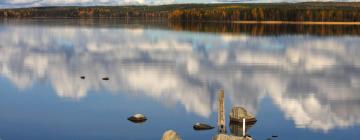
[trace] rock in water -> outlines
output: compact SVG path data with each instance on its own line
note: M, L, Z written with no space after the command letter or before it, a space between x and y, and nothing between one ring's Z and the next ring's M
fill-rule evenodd
M234 122L230 122L229 127L230 125L230 131L232 135L237 136L243 136L243 125L242 123ZM247 133L249 129L254 125L252 124L246 124L245 127L245 133Z
M80 78L84 80L85 78L85 76L81 76Z
M141 123L146 121L148 119L144 116L146 115L140 114L136 114L128 118L128 120L133 122L136 123Z
M207 130L215 128L211 126L206 124L201 123L197 123L193 125L194 130Z
M243 122L243 118L247 119L246 120L246 124L253 124L257 121L255 117L255 116L250 113L246 111L247 110L241 107L233 107L231 112L230 113L230 121L233 122L241 123Z
M234 136L223 134L219 134L215 136L214 135L213 140L254 140L252 138L248 136L244 137L240 137Z
M173 130L169 130L165 132L162 137L162 140L181 140L180 136L174 131Z
M111 78L105 77L103 78L101 79L107 81Z

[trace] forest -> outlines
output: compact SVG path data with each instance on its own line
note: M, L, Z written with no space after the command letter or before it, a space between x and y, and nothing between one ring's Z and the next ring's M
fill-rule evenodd
M157 19L177 21L249 21L309 21L354 22L360 22L360 3L354 2L306 2L304 3L243 3L237 4L233 3L229 4L182 4L162 5L144 6L146 5L132 6L103 6L81 7L70 6L66 7L39 7L27 8L5 9L0 9L0 18L4 19L5 18L120 18L129 19L133 18L142 19Z

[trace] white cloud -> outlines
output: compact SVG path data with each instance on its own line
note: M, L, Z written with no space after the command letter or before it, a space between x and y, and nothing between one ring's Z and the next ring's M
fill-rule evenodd
M58 97L79 100L87 96L89 90L109 90L118 93L126 93L130 95L143 95L166 104L180 104L188 111L204 117L209 117L213 110L216 89L223 87L232 104L244 106L254 113L258 111L258 105L262 98L268 96L284 113L287 118L294 121L297 127L326 131L336 128L342 128L360 124L360 113L359 109L360 91L360 57L358 57L360 40L358 37L340 36L335 37L291 36L268 37L239 35L234 35L194 34L187 32L174 32L161 30L118 28L95 28L71 26L33 26L15 25L1 25L0 38L0 74L6 77L21 89L29 88L38 81L48 81L54 88ZM106 82L99 80L102 75L108 75L112 79ZM85 75L88 80L80 80L79 75ZM265 48L269 46L280 46L286 46L282 48Z

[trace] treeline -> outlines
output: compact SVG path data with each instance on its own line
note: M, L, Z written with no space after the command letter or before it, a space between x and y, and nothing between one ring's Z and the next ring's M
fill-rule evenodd
M105 7L100 7L46 7L32 8L10 9L6 9L0 10L0 17L13 18L128 18L132 17L136 18L147 17L151 18L158 17L165 17L167 13L160 11L149 11L153 7L141 6L127 6L109 7Z
M263 3L257 4L183 4L171 5L149 6L111 6L89 7L45 7L31 8L9 9L0 9L0 18L130 18L153 19L166 19L180 21L238 21L242 20L253 21L338 21L355 22L360 21L360 3L352 2L309 2L307 3L285 3L267 4Z

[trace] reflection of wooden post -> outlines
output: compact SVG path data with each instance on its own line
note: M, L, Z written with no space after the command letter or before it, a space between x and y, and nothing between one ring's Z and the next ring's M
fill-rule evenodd
M218 129L219 133L226 133L225 120L224 100L224 90L220 90L219 94L218 95Z
M247 119L243 118L243 136L246 136L246 132L245 134L246 130L245 132L246 128L244 127L246 127L245 123L246 124L245 122L246 120Z

